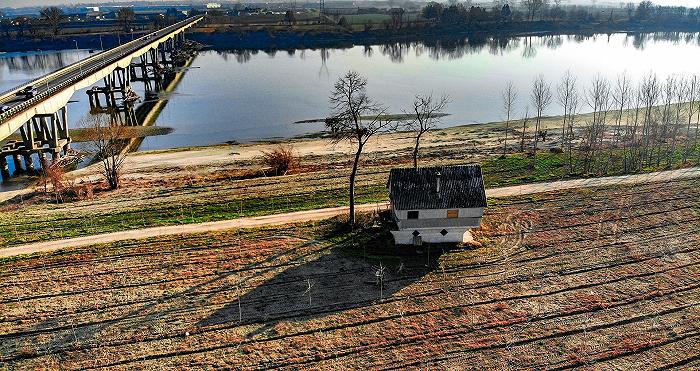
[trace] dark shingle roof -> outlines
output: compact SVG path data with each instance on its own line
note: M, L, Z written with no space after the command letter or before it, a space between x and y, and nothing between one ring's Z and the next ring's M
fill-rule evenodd
M486 207L487 204L481 169L479 165L465 165L461 166L450 166L423 168L399 168L391 170L389 180L389 192L395 208L399 210L467 208ZM436 192L438 172L440 176L440 192Z

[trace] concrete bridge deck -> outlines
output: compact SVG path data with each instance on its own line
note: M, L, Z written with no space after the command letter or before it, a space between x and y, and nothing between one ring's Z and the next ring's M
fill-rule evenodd
M175 38L180 34L200 21L203 16L192 17L160 30L112 49L97 54L0 94L0 106L10 106L7 112L0 114L0 141L4 140L37 115L51 115L64 108L75 92L86 87L90 86L111 74L116 68L125 68L130 65L133 58L138 57L153 49L157 49L160 44ZM33 86L35 90L35 96L26 100L16 94L27 86Z

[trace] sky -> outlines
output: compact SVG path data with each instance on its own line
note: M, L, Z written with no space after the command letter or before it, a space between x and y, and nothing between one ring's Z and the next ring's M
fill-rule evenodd
M126 2L129 0L0 0L0 8L7 7L47 6L48 5L76 5L88 3L103 4L112 4L122 2ZM693 7L700 7L700 0L651 0L655 3L661 5L679 5ZM614 3L631 1L629 0L599 0L598 3L605 3L610 2ZM259 0L250 0L246 2L255 2ZM630 0L633 2L638 2L642 0ZM158 0L151 0L153 2L157 4ZM186 0L182 3L189 3ZM218 0L211 0L214 2Z

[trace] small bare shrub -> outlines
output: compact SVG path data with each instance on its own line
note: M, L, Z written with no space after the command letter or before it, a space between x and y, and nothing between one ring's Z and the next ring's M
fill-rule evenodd
M80 125L83 129L86 129L86 149L95 156L95 159L101 161L103 166L103 175L111 190L117 189L120 184L121 176L127 153L125 149L127 142L125 133L127 127L117 124L107 114L100 114L98 115L88 115L81 120Z
M298 166L298 160L294 152L294 148L291 146L285 146L281 145L268 152L269 151L262 151L262 160L264 165L271 170L272 175L284 175Z
M45 159L42 163L43 175L41 178L41 183L43 183L44 193L49 195L49 185L51 185L51 192L54 196L57 203L63 200L62 196L65 186L64 178L65 176L65 171L59 162L48 163Z

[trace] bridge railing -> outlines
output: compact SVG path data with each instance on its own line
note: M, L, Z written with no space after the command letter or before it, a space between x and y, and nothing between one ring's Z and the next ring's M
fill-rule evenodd
M150 43L152 38L157 39L189 24L197 22L201 20L202 16L196 16L182 21L112 49L97 54L88 58L81 60L52 73L23 84L2 94L3 97L9 94L14 94L22 88L31 85L42 85L49 78L57 78L76 71L77 70L83 70L80 74L63 82L53 86L48 89L21 103L12 107L7 111L0 115L0 123L4 120L15 115L40 102L57 92L80 81L85 77L97 72L106 66L117 61L122 58L124 54L128 54L140 48L144 45ZM91 63L96 61L103 61L99 65L83 68L86 63Z

